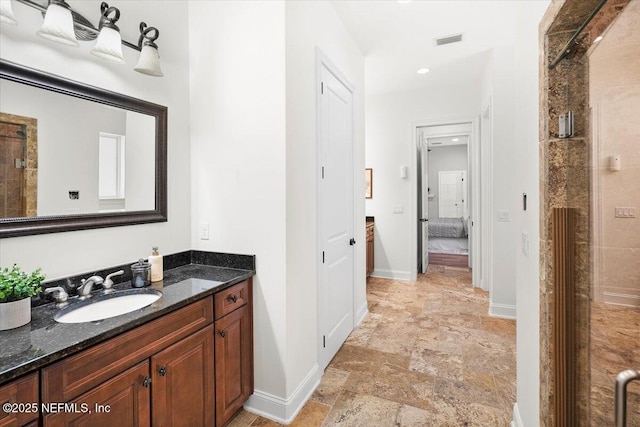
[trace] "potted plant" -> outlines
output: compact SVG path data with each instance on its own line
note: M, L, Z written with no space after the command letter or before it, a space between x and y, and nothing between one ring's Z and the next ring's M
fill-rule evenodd
M41 291L41 284L44 279L44 276L39 268L29 274L23 271L15 264L11 269L3 268L0 272L0 330L6 330L16 328L25 325L31 321L31 297L37 294Z

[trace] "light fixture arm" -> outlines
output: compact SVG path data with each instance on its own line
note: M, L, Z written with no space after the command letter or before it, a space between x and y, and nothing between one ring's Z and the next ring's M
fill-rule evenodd
M140 29L140 36L138 42L138 49L141 50L143 46L149 46L153 47L157 49L158 47L155 42L159 36L159 30L154 27L148 27L145 22L141 22L139 27Z
M67 7L71 10L74 22L74 26L81 29L92 36L91 39L95 39L99 33L99 29L94 27L85 17L75 11L63 0L50 0L50 3L56 3L65 7ZM120 13L118 9L114 7L111 7L104 1L101 6L102 15L99 26L100 28L104 25L117 29L115 22L120 18ZM17 2L38 10L44 14L47 10L47 6L43 6L35 1L33 0L14 0ZM137 51L141 51L141 46L129 42L123 39L121 42L124 46ZM114 13L113 17L107 16ZM157 39L157 36L153 39L153 40ZM153 27L148 28L153 29Z
M98 29L100 30L104 27L111 28L119 32L120 30L116 23L120 17L120 10L115 7L111 7L105 2L101 2L101 10L102 14L100 20ZM108 16L113 13L113 16Z

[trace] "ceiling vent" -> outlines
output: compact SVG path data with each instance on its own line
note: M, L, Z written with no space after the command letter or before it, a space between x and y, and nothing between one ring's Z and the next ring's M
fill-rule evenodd
M439 38L436 38L435 41L436 46L438 46L455 43L463 41L462 40L462 34L454 34L456 35L452 35Z

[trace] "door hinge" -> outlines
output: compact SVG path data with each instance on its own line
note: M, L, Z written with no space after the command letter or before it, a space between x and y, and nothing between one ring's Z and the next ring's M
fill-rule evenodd
M324 94L324 84L325 83L321 82L321 94Z
M326 348L326 336L323 335L323 348Z
M322 255L322 262L325 263L325 253L323 250Z
M325 170L324 165L321 169L322 173L322 179L326 178L325 177Z
M15 159L14 164L15 168L19 169L23 169L26 168L26 161L22 159Z

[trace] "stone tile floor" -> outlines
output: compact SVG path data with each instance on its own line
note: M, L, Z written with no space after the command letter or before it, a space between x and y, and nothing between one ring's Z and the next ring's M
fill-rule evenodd
M322 382L291 425L305 427L338 425L375 427L396 426L410 427L437 426L510 426L513 405L516 399L516 362L515 321L488 317L488 294L471 286L471 274L468 269L432 266L425 275L420 275L417 282L410 282L371 278L366 285L370 313L359 327L354 330L327 368ZM234 427L261 426L280 426L274 422L242 410L228 426Z

